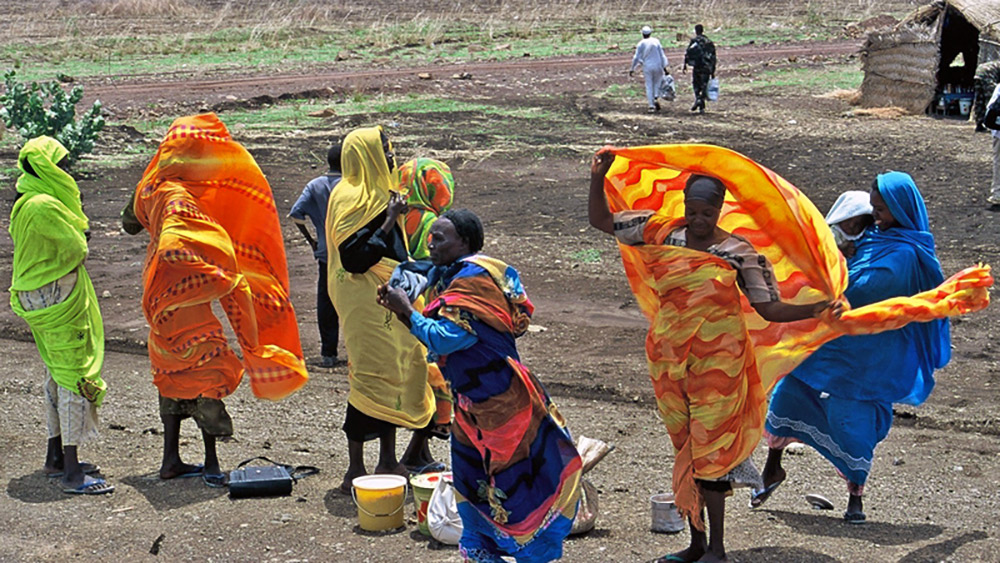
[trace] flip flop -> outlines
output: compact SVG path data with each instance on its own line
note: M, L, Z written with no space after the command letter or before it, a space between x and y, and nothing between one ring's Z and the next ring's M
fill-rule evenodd
M97 495L110 493L114 491L115 489L114 485L108 484L102 477L93 481L84 483L76 487L63 488L63 492L69 494L92 495Z
M81 468L84 474L87 475L98 473L101 471L101 468L95 464L87 462L80 462ZM64 471L58 471L54 473L46 473L43 468L43 472L47 477L54 478L59 478L64 476Z
M844 519L847 523L856 525L860 524L864 524L866 521L866 516L864 512L844 512Z
M432 426L428 431L428 433L430 436L445 440L449 439L451 434L450 431L450 424L441 424Z
M415 475L427 473L441 472L446 470L446 466L443 462L435 461L422 466L417 466L405 465L408 472Z
M166 478L159 478L162 480L180 479L189 478L200 476L204 474L204 464L196 464L192 466L195 468L188 472L176 475L172 477Z
M750 508L758 508L766 502L770 496L783 482L783 480L777 481L768 486L763 489L751 489Z
M224 488L228 486L228 477L226 473L202 473L202 479L206 485L212 488Z
M653 561L653 563L688 563L687 560L675 554L667 554Z
M832 510L834 507L833 503L823 496L818 494L805 494L805 499L814 509L827 510Z

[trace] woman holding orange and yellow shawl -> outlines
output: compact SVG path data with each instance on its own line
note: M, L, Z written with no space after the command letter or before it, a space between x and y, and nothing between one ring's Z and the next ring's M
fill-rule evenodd
M615 158L612 152L598 152L592 161L589 215L592 226L613 235L624 245L653 245L662 247L662 260L651 274L660 280L661 316L651 326L646 348L660 411L676 450L673 483L677 506L691 519L691 546L665 560L698 561L725 561L723 538L724 501L735 485L761 486L760 475L749 457L759 440L766 399L741 304L741 292L761 317L773 322L788 322L814 317L829 307L828 301L805 305L782 303L771 264L744 238L724 230L717 225L727 189L719 179L704 175L688 174L683 193L684 217L672 217L645 210L611 213L604 195L604 179ZM707 542L700 514L703 504L707 509L713 533Z
M366 474L363 453L364 442L376 438L380 440L379 459L374 472L407 474L406 464L424 466L427 436L422 432L415 432L401 462L396 458L395 439L396 427L423 429L432 421L435 407L434 395L427 382L428 370L423 346L391 315L376 304L377 288L388 281L395 266L409 259L401 215L406 211L405 197L394 189L399 185L391 144L380 128L362 128L351 132L344 140L341 160L343 177L331 193L326 228L330 256L328 281L331 298L341 320L349 362L350 393L343 429L348 438L349 465L340 489L349 493L353 478Z
M255 396L275 400L288 396L307 381L295 315L288 294L289 283L279 220L269 185L250 153L233 139L216 114L181 117L172 124L133 194L133 201L123 212L123 227L133 235L144 228L151 234L143 274L143 309L151 330L148 345L154 382L160 393L160 412L164 427L164 453L160 473L162 479L200 475L208 486L219 487L227 483L216 453L216 439L232 436L232 422L221 400L236 390L246 372ZM205 448L204 466L182 463L178 443L181 419L193 416L202 431ZM221 323L212 310L212 301L219 301L239 342L243 360L230 348Z

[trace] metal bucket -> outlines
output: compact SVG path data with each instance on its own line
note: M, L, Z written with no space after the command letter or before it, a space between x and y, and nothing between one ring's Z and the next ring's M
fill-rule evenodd
M678 511L674 501L674 494L662 493L650 496L652 519L651 531L661 533L677 533L681 531L685 528L685 523L683 518Z

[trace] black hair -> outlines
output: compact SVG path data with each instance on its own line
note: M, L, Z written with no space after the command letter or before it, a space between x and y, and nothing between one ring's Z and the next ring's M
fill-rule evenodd
M697 24L694 29L695 29L696 34L699 35L703 34L704 28L702 24Z
M879 193L880 197L879 188L878 177L876 176L871 185L870 192L875 193Z
M706 202L715 207L721 209L723 205L726 192L726 188L722 181L717 178L710 176L697 174L693 174L687 179L684 191L685 200L692 199Z
M456 232L460 238L468 244L470 252L474 253L478 252L482 249L484 242L484 231L483 226L478 216L470 210L463 208L447 210L439 217L448 220L454 225Z
M342 144L338 142L332 145L328 150L327 159L329 170L340 172L341 170L341 162Z

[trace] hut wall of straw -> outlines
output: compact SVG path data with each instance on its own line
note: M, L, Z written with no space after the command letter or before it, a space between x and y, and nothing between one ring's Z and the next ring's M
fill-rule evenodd
M862 69L865 75L861 87L860 106L865 107L899 107L913 113L923 113L934 98L936 87L936 76L940 55L935 27L914 26L869 34L862 50Z

